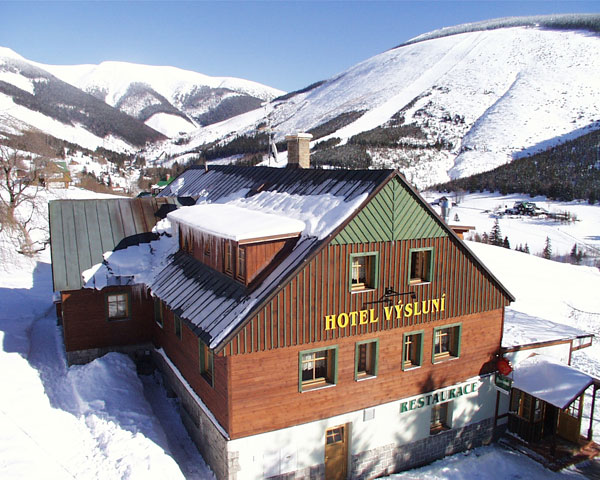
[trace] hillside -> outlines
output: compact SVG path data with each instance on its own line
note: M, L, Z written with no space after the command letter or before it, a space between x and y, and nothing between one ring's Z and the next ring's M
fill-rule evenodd
M463 190L471 192L480 191L498 191L504 194L511 193L527 193L533 196L542 195L556 200L569 201L576 199L583 199L593 204L600 200L600 129L530 156L517 158L510 163L496 168L490 171L467 177L461 178L436 186L439 191L450 191Z
M328 151L323 162L341 166L351 158L365 158L361 166L394 166L400 168L410 181L421 187L489 170L509 162L520 154L534 153L600 128L600 85L596 80L600 71L600 36L588 29L599 23L600 15L556 16L554 26L544 27L525 19L505 19L496 21L493 30L483 25L434 34L374 56L336 76L274 100L263 114L247 115L192 132L178 145L163 144L150 155L167 154L173 156L200 152L215 141L224 144L240 134L252 134L269 122L280 141L286 133L300 130L314 133L313 148Z
M57 66L43 65L45 69L64 81L96 97L129 115L142 121L170 137L175 136L181 132L188 133L199 127L216 123L260 107L263 102L270 100L284 92L247 80L228 77L212 77L199 73L168 66L152 66L110 61L95 65Z

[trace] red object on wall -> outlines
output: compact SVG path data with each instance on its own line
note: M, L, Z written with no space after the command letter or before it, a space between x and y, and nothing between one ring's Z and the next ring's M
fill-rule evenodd
M511 364L506 358L502 357L497 360L496 365L496 366L498 370L502 375L506 375L510 374L513 370Z

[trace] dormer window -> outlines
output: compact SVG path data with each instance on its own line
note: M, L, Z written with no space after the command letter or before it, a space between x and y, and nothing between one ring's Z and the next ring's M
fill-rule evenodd
M231 204L200 204L181 208L168 214L169 219L180 226L180 230L189 234L190 251L195 259L216 270L229 276L247 286L259 281L272 270L295 245L305 227L305 222L284 216L260 211ZM182 249L186 239L182 239Z
M243 247L239 247L237 253L237 261L236 274L238 279L242 280L242 281L246 279L246 252Z
M225 241L224 264L224 272L232 276L233 270L233 247L230 241Z

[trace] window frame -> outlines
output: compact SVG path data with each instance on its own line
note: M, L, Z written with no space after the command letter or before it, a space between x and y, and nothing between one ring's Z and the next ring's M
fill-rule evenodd
M233 268L235 257L234 246L230 240L224 240L225 245L224 246L223 270L226 275L233 276Z
M451 419L449 420L452 410L452 401L445 402L441 402L431 406L430 413L430 421L429 428L430 426L429 435L435 435L444 431L448 430L452 428L451 423ZM434 423L434 416L435 412L442 411L443 408L443 415L435 415L440 420Z
M198 339L199 345L199 368L201 376L208 382L211 387L214 387L214 352L200 339Z
M351 293L358 293L377 289L379 285L379 251L371 251L367 252L358 252L349 254L348 273L348 288ZM354 258L367 257L369 264L364 267L369 269L368 276L368 282L362 286L359 284L353 284L353 268Z
M462 327L462 323L454 323L433 328L432 351L432 363L438 363L447 360L460 358L461 350ZM437 332L442 330L450 330L458 333L453 333L454 338L450 337L450 344L448 352L436 353L436 340Z
M435 251L434 247L421 247L417 248L411 248L409 251L408 280L408 285L419 285L432 283L433 279L433 271L434 267ZM413 254L418 254L424 252L429 252L429 265L427 269L427 277L425 280L421 278L412 278L413 260Z
M338 345L335 345L305 350L299 352L298 388L300 393L337 385L338 381L338 364L339 350ZM302 378L303 368L303 355L313 354L321 351L327 352L327 358L328 362L327 369L329 378L325 378L322 380L315 380L305 383ZM334 365L328 365L331 360ZM334 356L332 360L330 359L330 355Z
M403 333L402 348L402 355L401 362L403 371L411 370L423 366L424 341L425 331L423 330L416 331L412 331ZM419 335L418 349L419 349L417 357L418 357L418 363L414 363L411 359L410 364L405 360L406 350L406 342L407 338L412 336L416 336Z
M246 251L244 247L238 246L235 257L236 265L236 277L238 280L245 281L246 277L247 260L246 255Z
M164 328L164 315L163 302L158 297L154 297L154 320L157 325L161 328Z
M379 341L378 337L373 339L370 339L356 342L355 347L355 354L354 377L355 381L359 381L377 377L378 369ZM367 346L366 356L373 355L371 360L372 364L370 370L372 371L367 370L359 372L358 368L359 366L359 355L360 347L364 345L372 345L373 351L370 353Z
M104 301L105 305L105 310L106 320L110 322L126 321L131 319L131 301L130 292L126 291L119 291L115 292L106 292ZM126 310L125 315L111 316L109 307L110 297L116 297L119 296L125 296L125 302Z

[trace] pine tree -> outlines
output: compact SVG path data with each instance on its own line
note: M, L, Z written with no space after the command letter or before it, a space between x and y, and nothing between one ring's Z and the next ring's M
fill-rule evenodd
M481 242L487 244L489 244L490 243L488 234L486 233L488 232L484 232L482 236Z
M459 222L460 220L458 214L456 213L454 217L454 221L456 222Z
M526 242L523 250L523 252L529 254L530 252L530 251L529 247L527 243Z
M546 259L551 259L552 255L552 251L551 242L548 236L547 235L545 246L542 253L542 257Z
M503 239L500 228L498 219L496 219L489 236L489 243L493 245L499 246L503 246Z
M502 246L505 248L510 249L510 244L507 236L505 236L503 242Z

